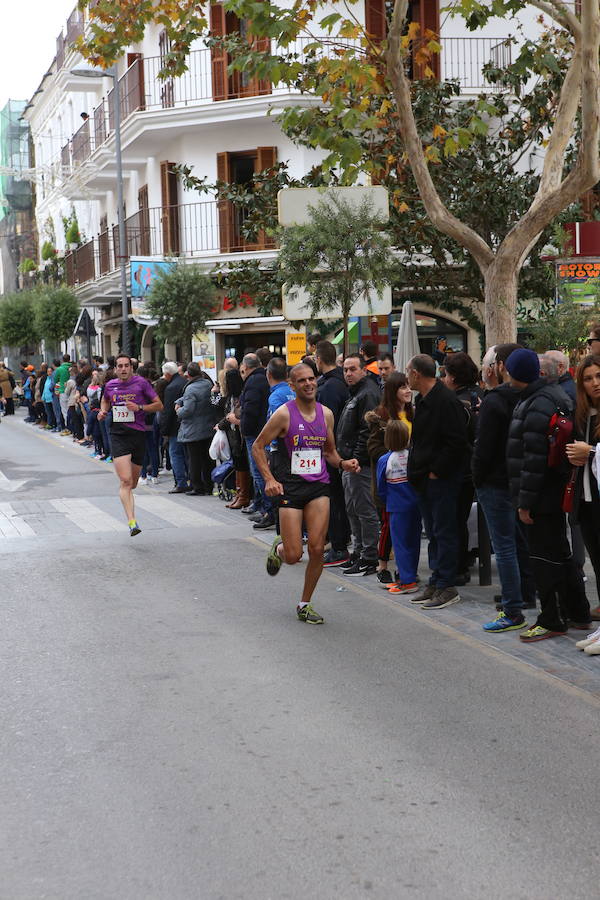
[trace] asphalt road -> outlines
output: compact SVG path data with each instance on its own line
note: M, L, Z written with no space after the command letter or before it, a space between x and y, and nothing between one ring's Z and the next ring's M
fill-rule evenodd
M372 582L324 574L314 604L327 620L323 627L304 626L293 615L303 567L285 568L275 580L264 575L264 544L254 538L240 514L226 510L217 498L168 497L169 481L139 490L142 535L130 540L117 499L113 470L56 436L36 432L16 417L0 423L0 593L2 599L0 728L0 899L5 900L144 900L352 898L514 898L568 900L597 896L600 871L597 853L600 661L577 654L571 637L524 657L514 634L483 638L477 589L465 592L465 602L435 615L394 603ZM582 666L584 688L570 675Z

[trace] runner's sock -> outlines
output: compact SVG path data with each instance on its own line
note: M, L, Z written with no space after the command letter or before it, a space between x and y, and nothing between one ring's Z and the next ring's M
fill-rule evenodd
M129 519L128 524L130 528L135 526L137 523L136 519L134 518L130 520Z
M301 609L309 605L307 602L300 601L297 605L297 609Z

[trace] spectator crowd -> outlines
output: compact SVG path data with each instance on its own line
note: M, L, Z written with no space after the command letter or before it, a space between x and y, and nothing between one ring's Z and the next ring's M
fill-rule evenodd
M439 610L460 601L459 588L469 582L478 551L470 524L475 501L483 514L495 556L500 586L495 619L481 624L490 634L514 630L525 644L557 637L572 629L590 633L576 644L588 655L600 655L600 606L589 609L584 568L587 554L598 585L600 576L600 503L597 462L600 451L600 324L590 327L588 353L573 371L565 354L552 348L540 355L516 343L489 347L480 370L466 352L451 352L441 337L433 356L415 355L402 372L396 371L392 354L378 354L374 342L364 341L359 352L338 358L334 345L317 334L309 336L309 353L303 360L318 377L317 400L333 412L336 447L341 459L358 459L360 472L329 470L331 509L325 567L339 568L345 577L374 577L382 588L425 610ZM164 362L160 374L150 362L133 369L152 383L165 408L146 416L146 451L141 482L154 485L162 471L172 473L171 494L219 495L256 530L278 530L277 502L265 493L265 483L252 455L253 444L274 410L294 398L285 361L262 347L238 360L227 358L215 384L197 363ZM113 377L114 358L71 361L67 354L35 369L23 361L18 379L0 363L0 404L6 416L14 413L14 393L27 408L26 423L71 438L97 459L111 461L110 422L98 418L104 385ZM418 573L423 531L427 540L428 579L420 584Z

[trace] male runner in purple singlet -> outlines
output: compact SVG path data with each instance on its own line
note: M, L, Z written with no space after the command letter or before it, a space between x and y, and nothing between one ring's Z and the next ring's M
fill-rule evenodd
M297 615L301 621L311 624L322 624L324 620L312 607L310 602L323 568L323 553L329 518L329 479L326 463L343 471L358 472L360 467L356 459L342 460L336 450L333 432L334 419L332 411L316 402L317 383L313 370L305 364L298 364L290 372L290 384L297 397L276 410L254 442L253 456L265 481L265 494L279 499L280 535L276 536L267 559L267 573L277 575L283 562L294 564L300 561L303 553L302 538L303 520L307 532L309 560L306 570L302 597L297 606ZM277 441L277 449L271 452L271 467L264 449L273 441Z

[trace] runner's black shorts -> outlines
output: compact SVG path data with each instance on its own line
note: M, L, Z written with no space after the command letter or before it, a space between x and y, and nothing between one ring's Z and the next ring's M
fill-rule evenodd
M146 432L131 428L126 428L123 425L119 431L111 429L110 435L111 449L111 454L113 459L124 456L131 455L131 460L134 465L142 466L144 460L146 445Z
M303 480L295 481L285 480L281 482L284 488L284 494L279 496L279 510L288 508L297 509L303 509L308 503L321 497L330 497L330 487L329 483L317 481L311 482Z

